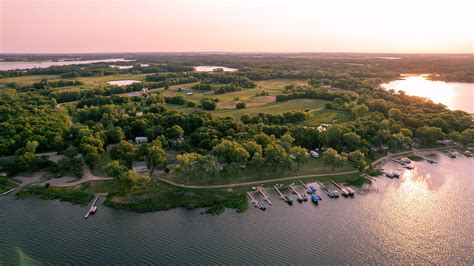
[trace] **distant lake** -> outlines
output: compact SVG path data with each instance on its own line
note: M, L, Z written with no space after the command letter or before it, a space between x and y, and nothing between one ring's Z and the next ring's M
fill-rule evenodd
M200 72L211 72L215 70L220 68L223 69L224 72L234 72L239 70L237 69L231 68L219 66L196 66L198 67L194 67L195 71Z
M445 105L449 108L455 110L457 109L465 111L469 113L474 113L474 83L450 82L427 80L428 75L404 75L402 79L389 82L381 85L387 90L392 89L396 91L402 90L406 92L407 95L411 95L425 97L430 99L436 103L441 103Z
M15 200L11 195L0 197L0 265L11 265L43 263L47 265L81 264L88 265L135 264L215 264L246 265L263 264L267 265L284 264L308 265L321 264L352 264L356 265L377 264L474 264L474 253L473 240L474 232L472 178L474 158L467 158L458 154L458 158L451 159L444 155L435 155L438 165L425 162L413 162L414 170L400 169L400 179L381 177L371 185L358 189L354 198L329 199L324 193L319 192L323 199L317 206L311 202L301 203L295 202L293 207L283 203L273 189L266 189L273 203L265 212L250 206L246 213L238 214L232 210L227 210L220 216L200 215L201 210L190 210L179 208L167 211L140 214L128 211L113 209L100 205L96 215L85 221L84 215L88 209L65 202L35 199ZM397 170L401 166L390 161L384 168ZM298 191L303 191L302 186L296 185Z
M79 64L86 64L104 62L129 62L134 60L129 60L122 58L116 58L114 59L88 60L82 60L60 61L33 61L25 62L27 61L22 62L18 61L14 62L8 62L0 61L0 71L12 70L19 69L45 68L52 66L74 65Z
M141 82L137 80L119 80L117 81L112 81L106 82L111 85L122 86L130 85L131 84Z

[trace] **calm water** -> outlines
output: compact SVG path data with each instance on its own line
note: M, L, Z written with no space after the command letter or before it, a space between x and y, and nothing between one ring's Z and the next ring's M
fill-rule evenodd
M215 70L215 69L222 68L224 72L234 72L238 70L239 69L230 68L219 66L196 66L198 67L194 67L195 71L200 72L211 72Z
M219 216L201 215L199 210L174 209L170 211L140 214L100 206L97 215L87 220L83 218L87 208L56 201L35 200L14 200L9 196L0 198L0 264L12 264L21 261L57 264L172 263L276 264L349 263L353 264L439 263L463 262L469 264L474 264L473 204L474 196L472 189L473 159L461 157L453 160L443 155L438 155L439 165L431 165L426 162L415 162L416 170L404 172L400 179L379 178L374 184L359 191L354 198L341 198L333 200L323 195L323 200L318 207L310 202L287 207L274 192L269 193L274 202L265 213L252 207L242 215L229 210ZM388 164L385 168L398 168L397 164Z
M52 66L72 65L77 64L86 64L102 62L129 62L132 60L127 60L123 58L116 58L114 59L92 60L85 60L65 61L61 61L55 62L51 61L29 62L6 62L0 61L0 71L20 69L42 68L46 68Z
M390 82L381 86L387 89L394 89L395 91L404 90L409 95L420 96L429 98L436 103L441 103L447 106L451 109L459 109L470 113L474 113L474 83L449 82L439 81L433 81L426 79L426 75L411 75L409 76L405 76L404 79Z
M122 86L130 85L131 84L141 82L137 80L119 80L117 81L112 81L106 82L111 85Z

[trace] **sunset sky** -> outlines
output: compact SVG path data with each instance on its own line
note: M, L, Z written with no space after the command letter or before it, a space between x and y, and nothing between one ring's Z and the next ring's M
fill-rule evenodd
M445 3L438 1L398 1L398 3L385 1L360 2L336 1L246 0L211 1L207 0L99 0L0 0L0 53L51 52L55 53L76 52L202 52L210 51L247 52L343 52L432 53L472 53L474 34L474 5L468 1L457 3Z

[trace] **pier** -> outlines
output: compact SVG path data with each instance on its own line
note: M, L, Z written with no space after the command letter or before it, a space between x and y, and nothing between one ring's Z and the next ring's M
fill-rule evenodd
M16 190L16 188L13 188L1 194L3 196L4 196Z
M274 185L274 187L278 194L280 195L281 199L290 205L292 205L293 201L290 196L284 194L280 191L276 185Z
M321 183L317 181L315 182L322 188L327 191L327 193L328 197L333 198L337 198L339 196L337 192L335 191L331 191L325 186Z
M271 205L271 202L269 198L263 191L261 187L258 187L257 189L258 191L262 196L264 200L268 202L269 205Z
M254 206L254 207L258 208L260 207L258 203L251 194L250 192L247 192L247 194L249 197L251 201Z
M305 194L301 194L291 185L289 185L289 187L293 192L296 196L297 194L297 199L299 202L306 201L307 199L306 195Z
M100 193L95 195L97 196L96 197L93 202L90 208L86 214L85 217L86 219L91 215L95 214L96 210L97 212L97 207L96 205L98 200L100 196L105 196L108 194L106 193L102 194Z
M342 194L342 195L346 197L351 195L352 197L353 193L352 194L345 188L339 185L335 182L332 180L330 180L330 182L341 190Z
M398 163L403 166L407 165L405 164L407 163L401 160L393 159L391 159L392 161Z
M441 151L441 153L451 158L456 158L456 155L451 151Z
M299 181L305 189L307 192L307 194L311 194L312 192L310 188L309 190L309 188L305 183L300 180Z

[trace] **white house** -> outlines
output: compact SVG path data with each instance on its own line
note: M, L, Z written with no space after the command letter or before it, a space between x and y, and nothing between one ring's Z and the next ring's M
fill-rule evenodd
M148 170L147 162L145 161L139 161L137 162L133 162L132 165L132 170L138 173L143 172L149 171Z
M329 124L325 124L323 123L321 124L317 127L317 130L320 132L326 131L329 126Z
M148 138L147 137L143 137L139 136L141 137L137 137L136 136L135 141L137 144L143 143L147 143L148 142Z
M189 92L185 95L190 96L194 95L193 94L193 92Z

